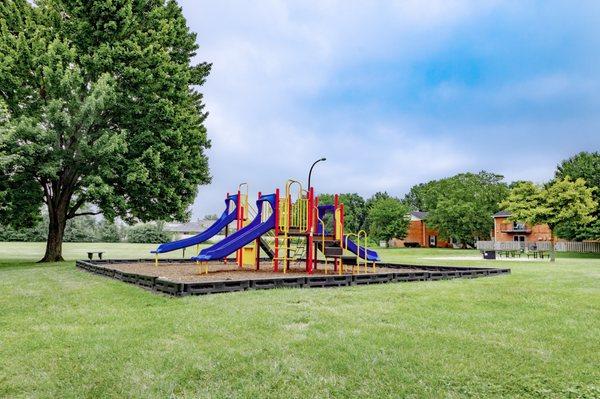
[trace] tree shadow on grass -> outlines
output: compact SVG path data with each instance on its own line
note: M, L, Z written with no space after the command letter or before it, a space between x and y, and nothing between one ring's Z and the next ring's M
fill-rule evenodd
M4 270L21 269L46 269L55 267L64 266L68 264L74 262L66 262L44 263L39 263L35 260L23 260L17 259L15 260L0 260L0 271Z

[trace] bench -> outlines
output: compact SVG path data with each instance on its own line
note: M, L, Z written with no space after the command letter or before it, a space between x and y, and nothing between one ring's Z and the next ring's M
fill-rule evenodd
M99 259L101 260L104 252L98 251L93 251L91 252L87 252L88 259L91 260L93 259L93 255L96 254L97 254Z

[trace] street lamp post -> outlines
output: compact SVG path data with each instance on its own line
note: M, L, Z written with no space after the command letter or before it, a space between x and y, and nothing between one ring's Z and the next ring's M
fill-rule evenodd
M311 184L311 177L314 166L318 163L324 161L326 161L326 158L323 157L323 158L316 160L312 165L309 172L308 179L308 183L307 190L310 190Z

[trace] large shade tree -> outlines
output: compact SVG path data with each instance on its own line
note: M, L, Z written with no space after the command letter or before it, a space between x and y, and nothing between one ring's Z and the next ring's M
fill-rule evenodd
M572 180L568 178L553 181L545 186L540 186L530 182L523 182L513 187L507 199L500 206L511 213L510 220L528 223L529 225L546 224L552 229L551 239L551 260L555 261L554 239L555 231L565 224L573 226L583 226L595 220L593 214L599 204L593 198L593 189L586 186L585 180L581 179Z
M184 220L199 185L210 182L207 159L203 151L210 145L203 123L206 117L201 94L197 90L209 73L210 64L191 65L197 49L195 33L190 32L179 6L172 0L38 0L32 4L26 0L4 0L0 5L0 223L16 226L31 225L39 218L41 206L48 207L49 231L44 261L62 260L62 241L67 220L83 214L102 213L109 219L119 216L127 221L161 219ZM91 204L91 211L80 211L84 204Z
M415 210L428 211L427 224L438 230L441 236L445 238L451 238L459 242L472 245L476 239L489 236L493 225L492 215L499 210L498 203L508 195L508 188L501 175L483 171L476 174L472 173L462 173L454 176L417 185L412 188L405 198L405 202Z
M587 187L595 189L593 194L595 202L600 202L600 152L580 152L572 157L563 161L559 164L555 175L557 179L563 179L567 177L574 179L581 178L585 180ZM583 225L566 223L558 227L556 232L558 237L575 240L596 239L600 239L600 208L597 208L593 215L595 219L591 222Z
M377 240L389 241L394 238L404 239L407 235L410 222L409 213L410 207L398 199L385 194L376 196L370 203L367 219L369 235Z

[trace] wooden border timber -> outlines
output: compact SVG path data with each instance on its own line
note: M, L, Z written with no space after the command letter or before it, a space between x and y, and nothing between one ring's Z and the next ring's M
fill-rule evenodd
M403 269L410 268L415 270L410 271L362 274L324 275L308 275L300 277L280 277L253 279L213 281L187 283L170 281L162 278L119 271L106 266L111 264L141 262L153 262L153 259L123 260L103 259L105 260L76 260L76 267L99 275L112 278L150 290L154 292L175 296L199 295L260 289L291 288L341 287L398 282L427 281L462 278L474 278L498 275L510 274L512 270L505 268L457 267L443 266L427 266L389 263L379 263L378 266L393 269ZM159 263L194 263L193 261L185 259L161 259Z

